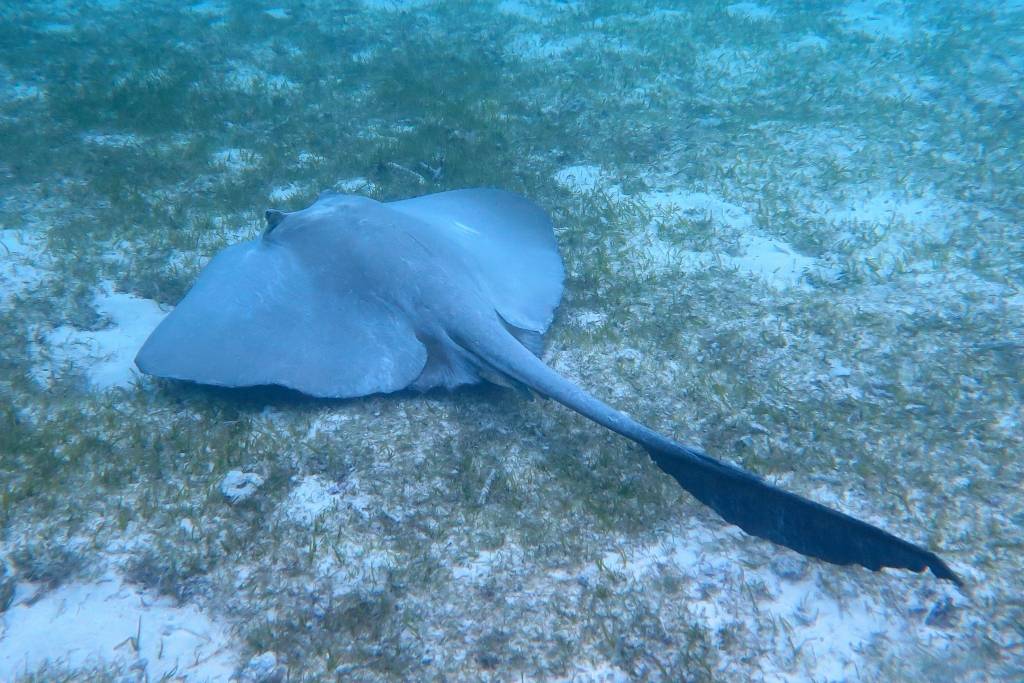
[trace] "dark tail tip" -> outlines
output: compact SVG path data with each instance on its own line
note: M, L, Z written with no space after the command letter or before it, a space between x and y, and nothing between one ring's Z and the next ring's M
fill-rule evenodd
M939 557L935 554L928 551L925 551L929 557L927 567L937 578L948 580L952 582L957 586L962 588L964 584L961 578Z
M877 527L810 500L770 485L754 475L716 460L697 450L678 444L662 448L647 448L652 460L685 489L727 521L738 526L746 532L792 549L802 554L840 565L857 564L876 571L884 567L901 568L919 572L929 569L937 577L962 586L962 581L937 554L899 538Z

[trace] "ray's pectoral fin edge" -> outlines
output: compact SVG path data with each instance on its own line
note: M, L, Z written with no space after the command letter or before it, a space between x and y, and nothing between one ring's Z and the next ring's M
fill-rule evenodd
M879 528L810 500L778 488L743 470L723 463L678 444L645 447L652 460L686 490L725 519L748 533L790 548L800 553L839 565L858 564L876 571L884 567L899 568L919 572L929 569L936 576L962 586L962 580L934 553L895 536Z

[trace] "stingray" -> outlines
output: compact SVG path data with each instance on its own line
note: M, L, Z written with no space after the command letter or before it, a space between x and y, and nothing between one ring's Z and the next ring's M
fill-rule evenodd
M656 465L702 503L744 532L837 565L859 564L874 571L886 567L925 571L959 584L961 579L936 554L868 523L772 485L756 475L654 431L559 375L540 359L542 335L550 325L563 290L564 272L551 221L544 211L520 195L493 189L464 189L385 203L364 197L325 192L309 207L292 213L268 209L262 237L228 247L211 260L180 304L157 326L135 359L141 372L164 378L229 387L280 385L316 397L348 398L404 390L450 389L484 380L525 388L560 403L642 446Z

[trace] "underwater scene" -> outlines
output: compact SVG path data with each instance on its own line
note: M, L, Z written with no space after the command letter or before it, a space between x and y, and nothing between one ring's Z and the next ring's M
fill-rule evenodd
M1024 5L1020 0L775 2L594 0L210 0L198 2L16 0L0 7L0 681L289 681L1014 681L1024 679Z

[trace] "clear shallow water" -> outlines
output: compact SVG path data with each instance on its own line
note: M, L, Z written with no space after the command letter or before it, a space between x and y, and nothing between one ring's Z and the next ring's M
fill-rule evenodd
M618 679L840 679L1013 678L1021 672L1019 587L1021 306L1021 7L1008 2L977 5L855 2L804 6L698 3L673 11L642 3L205 3L179 8L143 3L22 3L0 9L0 248L2 597L1 677L32 676L44 658L65 657L35 678L115 676L142 656L152 678L172 670L195 680L216 680L268 650L294 677ZM727 528L652 468L642 453L562 409L495 389L326 403L263 392L212 392L138 378L129 361L156 319L182 296L207 258L225 245L259 233L264 208L298 209L327 187L392 199L466 186L497 186L527 194L552 213L569 277L544 357L555 368L667 434L694 441L779 483L941 551L971 587L963 593L927 577L821 565ZM254 494L232 506L220 489L230 470L260 475ZM70 613L103 616L104 637L77 629ZM50 647L29 648L33 624L50 625ZM56 600L75 600L80 609L48 617Z

